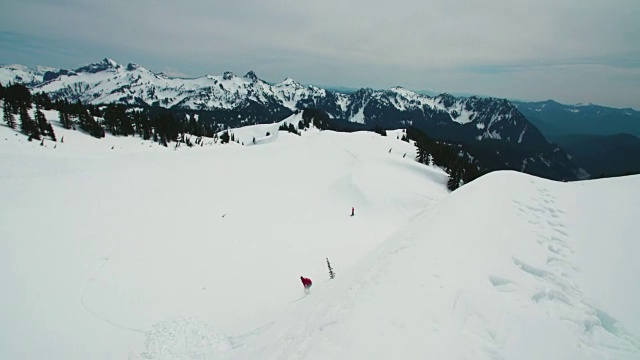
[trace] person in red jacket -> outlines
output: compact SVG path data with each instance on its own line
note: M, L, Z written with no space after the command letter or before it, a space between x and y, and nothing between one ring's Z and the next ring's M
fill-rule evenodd
M305 293L309 293L310 289L311 285L312 287L312 283L311 279L301 276L300 278L303 284Z

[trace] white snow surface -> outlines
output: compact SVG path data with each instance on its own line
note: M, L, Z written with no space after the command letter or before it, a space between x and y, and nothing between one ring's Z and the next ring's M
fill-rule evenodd
M248 146L215 144L209 139L206 146L167 148L139 139L108 136L100 140L58 126L56 111L47 111L60 142L32 142L4 125L0 126L0 334L0 358L133 359L640 359L640 286L638 224L640 176L569 183L554 182L514 172L493 172L449 194L444 171L416 163L414 146L396 139L403 130L388 132L388 137L366 132L348 134L311 130L298 135L276 131L278 123L231 130ZM299 278L302 274L315 281L310 295L304 296ZM325 258L329 259L338 276L329 281ZM297 124L297 115L283 121ZM349 216L352 205L357 216Z

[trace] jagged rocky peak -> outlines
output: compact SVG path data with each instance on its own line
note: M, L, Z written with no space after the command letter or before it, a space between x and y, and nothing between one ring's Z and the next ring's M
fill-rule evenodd
M448 108L454 105L457 99L453 95L446 93L444 93L437 96L438 102L442 104L445 108Z
M419 95L413 91L407 89L401 86L395 86L386 91L389 92L400 95L405 97L410 96L414 96Z
M46 82L54 80L60 77L61 76L66 75L71 76L76 75L73 71L69 71L64 69L61 69L57 71L48 71L44 73L43 78L43 82Z
M251 80L253 82L257 82L259 80L257 76L253 70L251 70L245 74L244 78Z
M127 66L126 70L129 71L134 71L138 69L142 69L143 68L139 65L134 63L129 63Z
M285 85L297 87L303 87L302 85L291 78L289 77L288 77L282 81L281 84L281 85Z
M230 80L234 78L235 76L236 75L229 71L225 71L223 75L223 79L226 80Z
M108 58L104 58L101 62L95 63L90 64L79 68L75 70L75 72L96 73L112 69L118 69L122 67L115 61Z
M353 93L357 98L361 98L371 96L375 91L371 88L362 88Z

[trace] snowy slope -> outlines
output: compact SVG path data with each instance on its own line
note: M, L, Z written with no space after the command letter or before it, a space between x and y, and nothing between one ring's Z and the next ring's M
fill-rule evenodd
M44 147L1 125L0 130L0 222L0 285L5 295L0 298L0 358L120 359L140 355L145 358L181 358L223 350L244 343L245 335L287 313L293 300L300 298L299 275L311 276L319 287L326 275L325 258L329 256L338 274L347 274L354 263L401 226L427 203L447 195L444 171L416 164L414 147L391 136L385 138L373 133L345 134L309 131L299 136L280 131L275 140L248 147L237 144L171 149L134 138L107 137L100 140L58 127L55 112L47 113L63 143L46 142ZM232 130L240 136L261 129ZM352 205L356 207L356 218L349 217ZM183 342L194 342L186 350ZM380 177L380 172L395 176Z
M636 259L640 251L636 238L639 228L633 218L640 212L637 196L628 196L640 190L640 177L568 184L551 182L512 172L496 172L481 178L457 191L438 205L416 216L408 226L392 236L357 265L354 271L318 289L303 303L294 305L290 314L276 323L253 342L231 354L228 358L295 359L359 358L374 359L400 358L405 359L638 359L640 355L640 313L637 304L640 294L640 275Z
M131 359L325 359L329 358L406 359L638 359L640 355L639 271L636 259L640 251L636 238L640 176L575 183L557 183L513 172L493 172L450 194L445 190L446 173L415 163L413 146L397 139L401 129L384 137L371 133L304 132L301 136L275 130L279 124L259 125L231 130L246 146L234 144L172 149L135 138L106 137L100 140L58 127L56 111L46 112L62 142L30 143L10 129L0 125L0 285L0 358ZM315 280L311 295L303 297L300 274ZM329 281L325 261L328 256L338 275ZM299 114L284 121L297 124ZM357 216L348 216L353 205Z

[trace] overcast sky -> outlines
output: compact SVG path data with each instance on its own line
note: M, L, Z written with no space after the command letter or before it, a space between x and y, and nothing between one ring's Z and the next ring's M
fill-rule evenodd
M241 75L252 69L265 81L278 81L290 76L301 83L338 86L384 88L399 85L410 89L468 93L529 100L553 99L566 103L591 103L640 109L640 0L398 0L379 2L368 0L226 0L115 0L101 1L79 0L2 0L0 16L0 62L71 68L108 57L122 63L134 62L156 71L170 69L191 75L218 74L228 70Z

